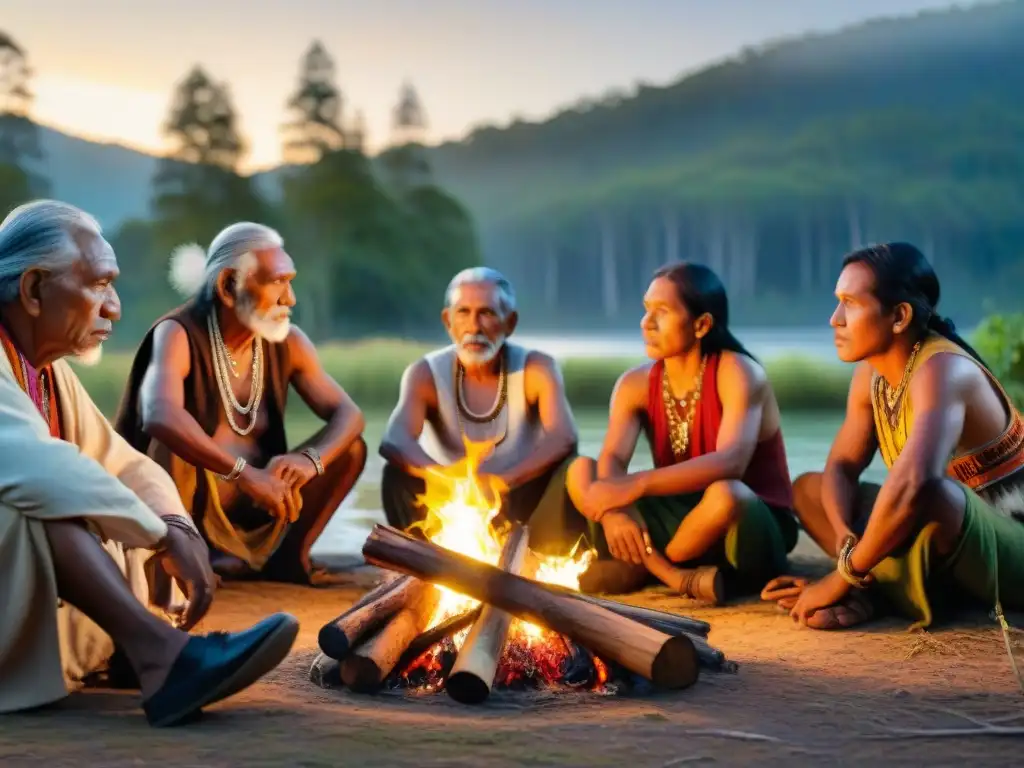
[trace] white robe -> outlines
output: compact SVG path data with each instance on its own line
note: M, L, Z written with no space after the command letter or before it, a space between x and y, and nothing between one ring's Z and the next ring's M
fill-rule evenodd
M137 598L148 606L148 585L142 567L152 548L168 531L162 515L187 515L171 477L149 458L131 448L103 416L67 363L58 360L53 366L65 440L54 439L31 399L19 387L6 355L0 353L0 713L46 705L65 697L76 682L105 663L114 648L111 639L82 613L66 604L58 606L54 566L44 528L45 521L84 518L123 572Z

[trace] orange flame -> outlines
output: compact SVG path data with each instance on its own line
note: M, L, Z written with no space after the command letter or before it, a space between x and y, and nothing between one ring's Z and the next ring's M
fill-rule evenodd
M488 564L497 565L509 530L508 524L498 525L495 520L501 511L502 499L510 490L500 477L479 473L480 464L493 452L494 443L465 440L465 457L452 465L414 471L425 480L425 492L416 499L426 511L426 518L410 528L417 528L433 543ZM580 577L597 554L592 550L581 548L582 538L565 557L531 554L532 571L520 574L539 581L578 590ZM507 646L519 645L528 648L542 644L547 655L556 647L560 654L566 653L564 640L556 633L517 619L511 623ZM428 627L433 627L447 619L474 609L479 602L440 585L441 599ZM456 649L460 648L469 632L468 627L453 638Z

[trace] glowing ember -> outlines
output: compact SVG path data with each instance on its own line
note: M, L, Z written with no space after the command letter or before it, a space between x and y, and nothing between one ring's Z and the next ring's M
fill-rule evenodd
M492 565L498 564L510 527L496 524L502 498L509 490L496 476L477 474L478 467L494 447L489 443L476 443L466 440L466 458L450 466L417 472L425 480L425 493L416 500L427 510L426 520L416 525L428 540L447 549ZM593 669L594 684L601 685L607 678L607 668L600 660L572 644L560 635L516 618L511 625L495 681L507 686L525 678L551 683L561 680L576 655L587 654L587 667ZM579 576L586 570L596 553L577 544L567 557L537 555L531 552L521 575L541 582L579 590ZM436 683L446 672L470 630L466 628L452 637L450 644L439 644L410 665L405 676L417 669L427 672L427 678ZM472 610L480 603L440 585L441 599L428 627L433 627L450 618Z

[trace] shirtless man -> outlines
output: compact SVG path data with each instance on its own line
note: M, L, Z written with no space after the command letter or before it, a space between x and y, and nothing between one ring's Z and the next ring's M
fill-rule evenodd
M764 371L728 329L728 297L718 277L704 265L683 263L659 269L645 294L642 327L647 353L654 361L626 372L619 380L612 397L608 431L598 461L581 457L569 471L568 486L571 498L584 515L599 526L613 561L598 560L580 582L585 591L626 592L639 588L653 574L686 595L717 603L730 594L756 591L785 568L787 554L795 546L797 531L792 511L792 491L776 399ZM653 452L653 470L628 472L640 433L644 432Z
M296 268L277 232L265 226L243 221L225 228L212 242L207 252L195 245L176 251L172 272L189 301L156 322L138 349L116 423L118 431L137 449L151 456L170 473L210 548L213 567L220 575L307 584L323 580L326 574L311 563L310 549L365 467L366 449L361 435L365 421L359 409L322 366L312 343L289 319L295 299L291 284ZM285 429L286 400L291 387L324 423L322 429L302 445L289 447Z
M838 355L844 361L858 364L850 389L846 417L833 445L823 473L804 474L795 483L796 510L805 529L828 554L838 558L836 571L782 603L801 624L822 630L851 627L873 617L875 606L871 596L880 592L891 606L921 626L929 626L937 611L973 603L987 607L1024 608L1024 524L1019 517L1024 508L1024 423L1003 389L974 350L956 334L952 323L935 313L940 294L939 281L925 257L912 244L894 243L860 250L847 256L835 290L839 305L831 318ZM857 481L878 449L890 472L882 486Z
M503 518L529 524L531 547L554 553L569 550L585 529L585 523L570 503L565 490L565 472L575 452L577 434L559 368L552 357L508 342L518 320L515 295L509 282L493 268L475 268L462 271L450 281L441 318L453 343L412 364L403 375L399 400L389 422L379 450L386 461L382 481L382 501L389 525L404 529L424 518L425 512L414 501L424 491L424 480L412 474L412 470L449 465L464 458L464 439L498 442L478 472L499 477L510 490L503 503Z

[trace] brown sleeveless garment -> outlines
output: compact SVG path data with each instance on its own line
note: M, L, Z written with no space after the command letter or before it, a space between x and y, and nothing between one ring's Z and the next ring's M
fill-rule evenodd
M270 522L257 530L232 532L223 530L226 519L220 507L211 473L200 471L143 431L139 395L143 379L152 361L154 332L157 325L167 320L177 322L188 334L190 353L190 371L185 382L185 409L211 438L227 422L218 388L206 319L211 309L192 300L163 316L149 329L138 350L129 374L127 385L114 422L115 429L137 450L152 458L170 474L178 489L184 505L208 540L220 549L241 558L257 569L268 559L287 530L287 526ZM259 408L266 409L267 429L257 438L256 453L260 458L251 463L263 467L270 459L287 451L284 417L291 373L287 343L272 344L263 339L264 371L264 396Z

